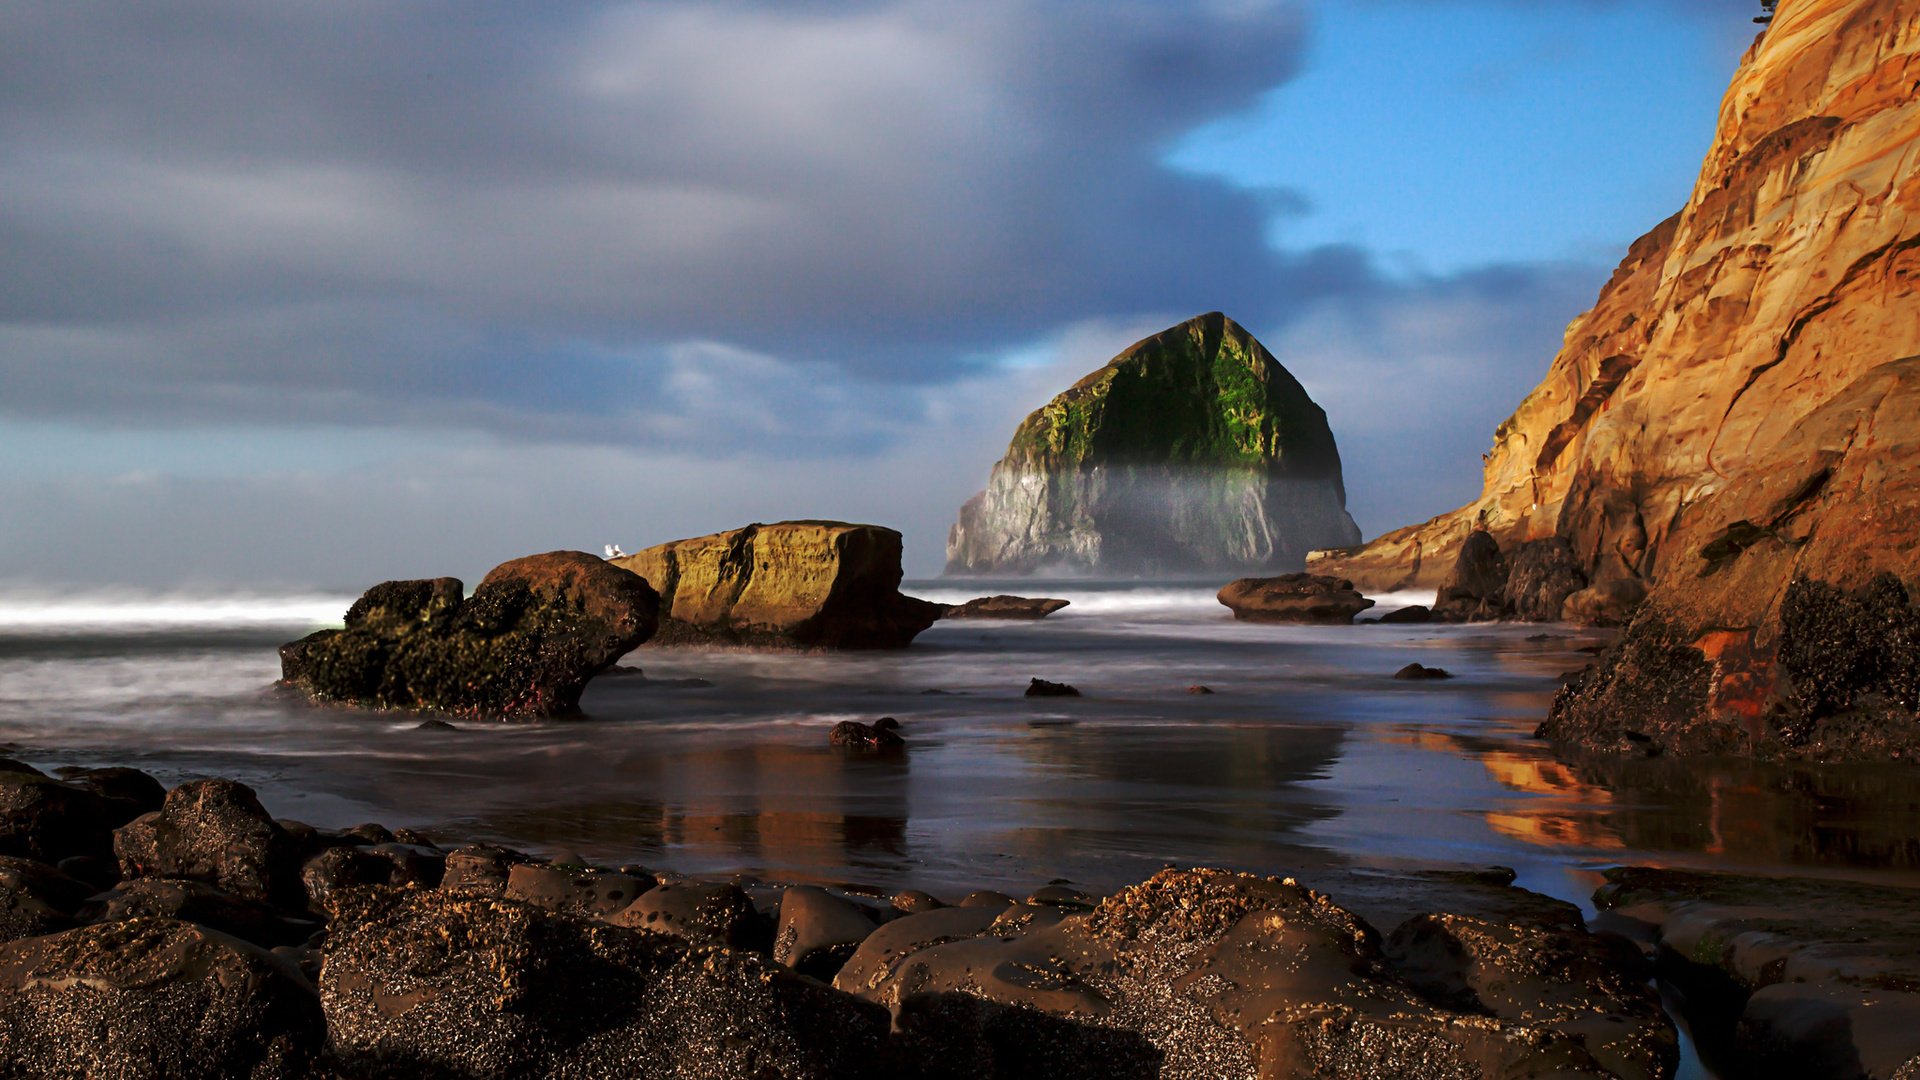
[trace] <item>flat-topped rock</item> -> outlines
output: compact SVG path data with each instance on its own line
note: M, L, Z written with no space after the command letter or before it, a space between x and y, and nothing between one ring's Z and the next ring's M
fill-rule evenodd
M941 605L900 594L902 541L900 533L880 526L826 521L792 521L768 525L756 524L725 532L663 544L612 560L614 564L645 578L661 595L661 621L653 645L710 644L843 649L902 649L941 616Z
M942 619L984 619L1037 620L1069 606L1071 601L1054 598L1032 598L1003 594L978 598L956 605L948 606L942 615Z
M1230 583L1218 592L1218 601L1232 610L1236 619L1247 621L1316 624L1350 624L1358 613L1374 606L1374 601L1362 596L1348 580L1301 573L1268 578L1243 578Z

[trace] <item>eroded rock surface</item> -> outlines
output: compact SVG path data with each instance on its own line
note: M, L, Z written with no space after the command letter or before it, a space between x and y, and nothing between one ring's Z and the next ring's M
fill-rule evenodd
M1347 580L1303 573L1267 578L1243 578L1225 585L1217 595L1217 600L1232 611L1236 619L1247 621L1343 625L1351 623L1355 615L1374 606L1374 601L1363 596Z
M821 521L795 521L768 525L756 524L727 532L663 544L612 561L646 579L661 595L661 623L653 645L714 644L845 649L902 649L941 616L942 606L900 594L902 541L900 533L880 526Z
M645 580L586 553L560 551L510 561L491 570L469 598L463 598L461 582L453 578L386 582L367 591L347 612L343 630L323 630L281 647L283 681L318 700L387 708L425 709L478 717L521 718L574 713L586 683L653 634L661 601Z
M1338 450L1322 409L1252 334L1216 311L1190 320L1135 344L1025 419L983 491L963 506L948 540L948 574L1030 573L1049 570L1135 574L1221 570L1296 570L1308 550L1358 542L1359 533L1347 512Z
M1635 243L1593 308L1573 325L1544 379L1494 435L1480 498L1455 512L1310 561L1313 571L1351 578L1370 591L1439 586L1469 534L1483 527L1508 551L1529 540L1564 539L1590 583L1562 603L1567 618L1619 622L1642 595L1665 629L1708 657L1709 699L1696 718L1703 725L1751 725L1770 707L1787 584L1804 577L1851 592L1885 572L1910 585L1920 582L1920 546L1912 543L1912 522L1920 517L1920 138L1920 19L1903 0L1787 0L1741 65L1723 103L1716 137L1687 207Z
M1043 618L1070 605L1069 600L1053 598L1032 598L1002 594L970 600L961 604L948 606L941 617L945 619L986 619L1035 620Z

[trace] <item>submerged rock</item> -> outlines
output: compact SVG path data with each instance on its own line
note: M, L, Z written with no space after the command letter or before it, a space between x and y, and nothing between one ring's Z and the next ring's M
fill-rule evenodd
M472 716L519 718L574 713L587 682L653 634L660 600L644 579L585 553L560 551L511 561L492 569L468 599L456 578L386 582L366 592L348 611L343 630L323 630L281 647L283 680L317 699L386 708L426 709Z
M1443 668L1425 666L1416 662L1407 665L1395 672L1393 678L1400 680L1420 681L1445 680L1455 677Z
M905 746L905 741L898 733L899 724L893 717L883 717L870 726L856 721L843 721L835 724L829 734L829 742L835 746L856 750L879 750L898 749Z
M880 526L820 521L797 521L755 526L664 544L613 560L614 564L641 575L660 592L662 617L655 645L714 644L849 649L902 649L941 616L941 605L900 594L902 541L900 533Z
M1355 615L1374 606L1374 602L1355 591L1350 581L1307 574L1291 574L1270 578L1245 578L1234 581L1221 589L1217 596L1220 603L1230 608L1236 619L1247 621L1345 625L1352 623Z
M1198 570L1292 569L1313 549L1358 543L1360 533L1346 512L1339 453L1323 412L1296 381L1251 334L1217 311L1190 320L1133 345L1023 421L984 490L964 505L948 539L949 574L1030 573L1049 570L1135 575Z
M1737 1069L1737 1075L1903 1077L1920 1072L1920 922L1920 890L1824 879L1778 878L1640 867L1610 869L1595 899L1611 921L1648 930L1659 943L1661 971L1687 993L1692 1031L1705 1052Z
M942 619L990 619L1037 620L1069 606L1069 600L1053 598L1030 598L1003 594L973 599L961 604L948 606L942 615Z
M1080 697L1080 693L1075 687L1064 683L1054 682L1036 677L1031 679L1024 696L1029 697Z

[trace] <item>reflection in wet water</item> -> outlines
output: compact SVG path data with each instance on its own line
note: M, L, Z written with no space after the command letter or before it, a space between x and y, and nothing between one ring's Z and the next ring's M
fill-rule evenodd
M1343 863L1499 863L1519 868L1523 882L1580 899L1595 867L1631 861L1909 872L1920 869L1920 769L1780 768L1749 763L1564 759L1530 737L1561 672L1581 665L1590 635L1523 627L1294 628L1235 624L1205 591L1092 589L1047 589L1076 605L1038 624L941 624L901 655L843 656L643 650L631 659L657 678L707 678L711 690L609 678L588 690L585 721L419 732L415 720L309 707L266 689L277 669L273 646L304 626L23 632L0 638L0 744L38 764L134 763L171 780L218 773L256 784L274 812L328 826L373 819L452 839L472 838L694 872L748 871L775 877L945 888L1024 887L1061 876L1095 887L1136 880L1170 860L1288 873ZM836 720L900 718L910 749L894 757L846 755L825 743ZM1085 699L1039 701L1020 696L1032 675L1076 683ZM1451 682L1408 685L1388 676L1412 660L1454 671Z

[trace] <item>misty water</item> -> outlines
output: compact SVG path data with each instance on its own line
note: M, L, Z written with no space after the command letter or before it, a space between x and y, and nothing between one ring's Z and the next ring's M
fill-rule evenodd
M1016 892L1058 878L1099 890L1138 880L1169 862L1311 876L1329 868L1501 864L1518 870L1521 884L1586 905L1603 867L1633 862L1920 881L1920 780L1909 767L1778 768L1734 761L1567 760L1530 736L1563 673L1586 662L1604 633L1540 626L1293 627L1236 623L1203 587L1022 583L1023 593L1069 597L1074 605L1044 621L938 623L904 653L836 654L641 649L628 658L648 679L602 677L587 690L582 718L519 726L460 721L456 730L418 730L420 718L309 706L274 688L278 643L340 618L346 595L121 602L17 598L0 605L0 752L39 766L133 764L169 782L223 775L253 784L272 813L326 827L370 821L419 829L444 843L481 838L540 852L574 851L596 862L951 892L989 886ZM833 722L898 717L910 746L897 756L850 755L827 745ZM1034 675L1079 686L1081 699L1027 699L1022 692ZM1448 682L1401 682L1389 676L1414 661L1454 672ZM922 582L914 593L951 602L992 589Z

